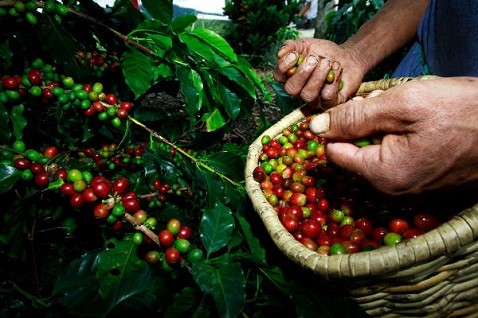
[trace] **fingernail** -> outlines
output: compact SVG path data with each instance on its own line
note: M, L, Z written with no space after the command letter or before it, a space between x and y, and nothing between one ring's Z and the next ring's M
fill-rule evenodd
M315 134L320 134L325 132L329 130L330 124L330 117L329 113L325 112L318 115L312 118L309 124L309 127L311 131Z
M327 58L322 58L320 62L320 68L326 70L328 70L330 67L330 60Z
M318 61L317 57L313 55L309 55L306 60L306 63L311 66L316 66L318 62Z
M332 69L337 70L341 68L341 66L340 62L336 61L335 60L332 64Z
M292 52L288 54L287 54L284 60L285 63L290 64L295 63L298 59L298 54L296 52Z

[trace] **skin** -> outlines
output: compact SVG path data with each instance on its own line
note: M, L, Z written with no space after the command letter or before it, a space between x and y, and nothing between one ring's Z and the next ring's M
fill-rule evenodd
M392 53L402 47L413 39L428 2L424 0L389 0L373 18L362 26L358 32L343 44L339 45L327 40L310 38L286 41L277 54L278 60L274 72L274 78L279 82L283 82L285 90L291 95L298 97L313 107L329 108L346 101L355 93L367 72ZM304 61L298 68L293 77L287 77L287 71L294 66L300 55L305 56ZM332 68L336 72L334 83L326 84L327 75ZM345 84L343 88L339 93L338 86L341 78Z
M351 170L365 177L378 189L392 195L415 193L452 186L462 185L478 181L478 77L457 77L412 81L396 86L370 98L351 100L311 119L310 127L313 132L329 139L326 149L327 158L340 166ZM384 135L381 143L360 148L349 142L349 140L373 135L379 133Z
M310 106L329 110L311 119L311 131L329 139L326 149L327 158L342 167L354 171L369 180L380 191L393 195L416 193L452 186L478 182L478 77L459 77L407 82L367 98L353 98L365 74L385 58L411 41L415 36L421 18L428 4L426 0L389 0L371 20L363 25L355 35L341 45L321 39L303 39L295 41L287 41L278 53L278 62L274 71L275 80L284 83L285 90L290 94L305 101ZM369 136L379 134L384 136L381 144L358 148L350 140ZM295 62L300 54L306 58L292 77L288 78L286 72ZM330 69L337 71L333 84L326 84L325 79ZM338 83L341 78L344 83L343 89L338 92Z

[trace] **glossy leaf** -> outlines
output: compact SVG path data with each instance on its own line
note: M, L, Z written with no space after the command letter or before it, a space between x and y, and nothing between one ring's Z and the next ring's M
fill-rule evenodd
M196 57L194 60L199 66L220 67L225 67L231 64L225 60L214 51L212 47L208 46L204 41L190 33L183 33L178 36L182 43L186 45L189 51L189 54ZM198 69L200 73L206 70Z
M203 262L192 265L192 275L194 279L204 293L212 295L214 299L220 317L237 317L242 311L245 304L246 294L246 282L242 268L239 263L232 263L226 258L221 258L209 263Z
M36 34L39 42L42 46L44 52L48 52L49 56L57 63L64 66L67 74L75 74L78 79L85 79L90 71L79 63L78 63L75 57L76 53L80 46L66 29L56 21L49 15L44 15L37 27L38 32Z
M219 83L218 87L219 95L221 99L221 103L229 117L234 120L237 119L241 109L241 100L236 94L226 87L220 83Z
M71 314L89 311L95 309L95 312L102 311L101 299L98 293L98 282L95 276L98 259L99 256L97 251L92 251L86 253L66 266L65 270L58 276L53 289L52 295L59 299L59 303L69 309Z
M208 254L215 252L224 247L230 241L235 225L231 210L226 206L220 202L216 202L213 208L207 209L202 216L199 227L201 240Z
M208 132L212 132L217 130L221 128L226 124L226 120L222 114L221 113L219 109L215 109L210 113L205 114L203 119L204 119L206 123L206 127Z
M23 129L27 126L27 122L24 116L24 105L22 104L14 107L13 108L11 114L11 119L13 127L13 132L14 136L17 140L21 140L23 137Z
M173 12L172 0L142 0L142 3L147 12L155 19L165 24L169 24L172 20Z
M194 311L194 308L198 305L201 300L201 294L199 290L190 286L187 286L184 288L175 295L173 303L168 307L164 315L164 318L171 318L180 317L184 315L189 312Z
M9 128L10 118L9 119L9 114L7 110L4 106L0 104L0 144L7 144L12 134Z
M248 93L250 97L254 98L258 97L256 95L256 89L253 83L246 77L240 72L238 71L237 67L233 66L229 67L228 67L221 69L222 75L224 76L224 80L227 80L232 81L237 84L241 87Z
M201 109L203 100L203 84L201 79L199 75L195 70L191 69L181 66L177 65L176 70L182 91L186 104L186 109L191 121L193 121L190 123L194 125L196 113Z
M150 57L137 51L128 51L124 53L124 61L121 65L126 82L129 87L134 93L138 97L145 93L152 85L154 73L152 61Z
M262 246L260 241L252 231L251 225L246 218L240 215L236 215L245 238L247 242L252 255L256 262L263 264L267 264L265 250Z
M21 173L15 168L11 166L0 164L0 193L3 193L9 191L13 186L20 178L21 177Z
M212 153L208 156L201 158L201 161L205 164L212 167L218 172L222 174L230 177L239 182L243 179L244 175L245 163L244 159L237 152L229 151L224 150Z
M172 21L171 26L172 31L176 33L180 33L185 31L188 27L192 26L193 23L197 21L197 17L194 15L186 14L178 17Z
M103 297L109 297L112 286L123 279L128 271L136 270L144 263L138 258L136 250L137 248L135 244L130 240L122 240L120 241L113 239L106 243L107 248L102 251L99 255L98 262L98 266L96 275L100 283L100 294Z
M225 58L232 62L237 62L237 55L227 41L222 37L216 33L212 31L205 28L197 28L193 30L193 34L194 34L202 39L206 42L212 47L214 51L220 54Z

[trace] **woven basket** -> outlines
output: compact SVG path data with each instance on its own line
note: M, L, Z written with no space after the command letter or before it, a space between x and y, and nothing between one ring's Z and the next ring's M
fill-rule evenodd
M346 280L349 293L369 315L376 317L478 317L478 204L465 209L437 228L415 238L403 241L395 245L353 254L331 255L323 255L309 249L299 242L283 227L276 212L263 195L259 183L254 180L252 174L259 161L259 155L262 148L261 139L263 135L277 136L290 125L302 121L305 117L302 109L297 109L265 131L250 145L245 170L246 190L267 231L280 251L295 262L332 283ZM401 78L362 83L357 95L364 96L376 89L384 90L410 80L429 79L434 77L422 77L418 78Z

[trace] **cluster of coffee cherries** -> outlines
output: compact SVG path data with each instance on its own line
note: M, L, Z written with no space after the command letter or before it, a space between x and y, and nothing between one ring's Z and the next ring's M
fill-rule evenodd
M77 51L76 56L81 64L89 68L92 72L92 74L98 78L102 78L105 72L107 71L113 74L119 70L119 58L116 52L114 51L106 53L101 53L97 51L86 52L82 51Z
M144 258L147 263L152 264L160 264L162 269L166 271L170 271L196 261L203 259L204 253L202 249L192 242L192 228L184 224L177 218L170 218L163 228L156 232L159 243L159 248L151 248L152 243L149 237L140 232L135 233L132 238L133 242L141 247L145 247Z
M17 0L13 2L13 6L9 7L8 10L4 7L0 7L0 17L10 17L20 21L26 20L30 24L34 25L38 24L37 11L38 6L35 0L23 1Z
M283 130L281 134L275 138L265 135L261 140L263 146L259 158L259 164L253 171L254 180L259 182L264 196L277 213L278 217L285 229L308 248L323 254L331 255L340 254L349 254L376 248L385 245L395 245L403 240L418 236L438 226L442 222L430 211L423 211L419 209L411 209L405 213L386 212L397 209L386 205L381 201L374 206L373 200L378 193L373 191L365 181L349 172L334 166L327 159L324 152L326 140L313 134L309 129L310 116L304 120ZM386 216L380 222L376 219L378 215Z
M143 162L143 153L147 143L131 144L123 148L118 148L116 143L104 144L99 150L89 147L83 149L79 152L79 156L88 160L87 164L90 164L111 171L122 169L131 171L135 171L142 168Z
M17 101L22 97L29 96L33 98L40 98L43 103L58 103L63 110L76 109L82 112L85 116L90 117L96 116L100 121L105 122L109 121L113 127L120 127L133 109L133 104L128 101L119 101L116 95L112 93L105 93L103 84L100 82L80 84L75 82L73 77L56 74L50 65L44 63L41 59L37 59L32 63L32 67L26 70L25 75L3 76L1 80L0 91L0 102L6 103L10 101Z
M140 226L146 227L147 231L135 230L131 235L133 242L147 249L143 256L145 261L150 264L160 263L163 270L170 271L203 258L203 250L191 242L192 229L188 226L183 224L177 219L170 219L164 229L158 229L158 219L146 211L161 206L165 203L185 194L192 194L190 188L183 183L177 182L173 184L157 179L152 180L147 191L143 194L130 190L130 181L126 176L121 175L110 178L100 174L94 174L88 169L66 168L62 167L64 156L71 156L60 151L54 146L45 147L42 152L27 147L23 141L17 140L10 147L2 149L0 156L2 165L11 166L21 171L21 178L26 182L31 182L39 190L50 188L53 192L57 190L67 198L70 207L91 212L94 219L110 224L110 228L114 231L123 231L124 224L129 224L136 228ZM112 144L108 146L103 146L99 151L89 148L79 152L80 158L87 154L98 162L116 152L116 145ZM145 145L127 147L126 152L136 157L141 157ZM98 171L96 166L92 171Z

